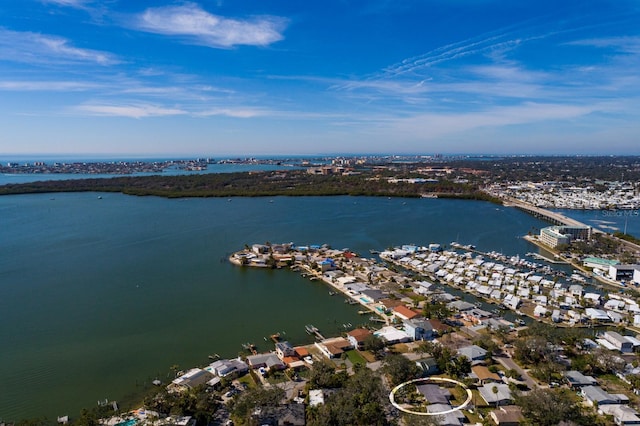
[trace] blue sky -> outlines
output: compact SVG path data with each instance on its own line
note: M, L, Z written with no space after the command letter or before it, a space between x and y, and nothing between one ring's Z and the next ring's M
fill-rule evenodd
M318 1L264 0L133 1L115 0L5 0L0 3L0 155L39 155L238 155L359 153L640 154L640 0L593 1L389 0L330 0Z

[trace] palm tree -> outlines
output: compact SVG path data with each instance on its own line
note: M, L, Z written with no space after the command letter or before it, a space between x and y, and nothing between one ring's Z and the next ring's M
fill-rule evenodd
M498 401L499 403L497 396L498 392L499 392L497 387L498 386L494 385L491 390L492 390L493 394L496 395L496 408L498 408Z

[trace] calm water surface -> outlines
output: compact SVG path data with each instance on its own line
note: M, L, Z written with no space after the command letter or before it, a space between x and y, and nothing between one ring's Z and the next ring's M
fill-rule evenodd
M329 297L327 287L287 270L257 270L238 268L224 261L229 254L247 244L269 242L326 243L336 248L348 247L366 256L370 249L381 250L394 245L460 242L513 255L535 250L519 236L548 225L517 210L483 202L431 199L400 199L337 197L198 199L168 199L110 194L83 193L71 194L7 196L0 199L0 420L73 414L103 398L120 399L156 377L164 379L173 363L185 368L206 363L208 354L217 353L225 357L236 356L243 342L254 342L262 349L273 349L263 338L280 330L295 344L310 343L303 326L311 322L327 335L337 334L345 323L359 324L363 319L355 307L344 304L340 296Z
M637 210L618 210L614 211L604 210L554 210L582 222L585 224L609 233L616 232L625 232L630 235L640 238L640 212Z

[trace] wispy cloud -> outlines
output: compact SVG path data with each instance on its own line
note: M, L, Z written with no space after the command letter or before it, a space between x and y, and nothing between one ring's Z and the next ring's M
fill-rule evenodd
M188 3L178 6L170 6L147 9L134 20L133 25L137 30L166 35L178 36L188 43L202 45L215 48L228 48L240 45L266 46L281 40L285 37L282 33L287 23L284 18L269 16L264 16L247 19L236 19L219 16L209 13L193 3Z
M640 54L640 37L607 37L605 38L595 38L579 40L567 43L569 45L573 45L588 46L600 48L611 48L615 51L625 53Z
M526 102L518 105L495 107L473 112L449 113L428 113L416 115L410 118L390 120L384 126L395 132L436 139L446 135L463 133L475 129L491 127L500 127L536 123L548 121L573 119L600 111L606 107L595 105L575 105L547 104Z
M215 108L206 110L197 114L197 115L202 116L225 116L235 118L250 118L261 117L266 116L274 114L266 109L254 108L239 107L237 108Z
M24 81L14 80L12 81L0 81L0 90L7 91L83 91L93 89L101 86L90 82L70 81Z
M40 0L46 4L53 4L59 6L79 8L85 8L88 4L92 2L92 0Z
M161 106L146 104L116 105L98 104L86 104L75 107L75 110L97 116L112 116L127 117L139 119L139 118L165 116L180 115L186 114L187 112L181 109L173 108L166 108Z
M90 63L102 65L112 65L120 62L112 53L76 47L67 39L61 37L31 32L21 32L0 28L0 61L24 62L33 64L62 63Z

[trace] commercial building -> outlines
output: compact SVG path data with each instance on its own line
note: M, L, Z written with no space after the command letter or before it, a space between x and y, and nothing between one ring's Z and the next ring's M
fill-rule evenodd
M640 265L636 264L626 264L624 265L618 264L609 266L609 278L616 281L629 281L640 282L635 280L640 279Z
M563 244L568 244L574 240L590 240L592 228L587 226L578 226L574 227L568 226L551 226L541 229L539 237L542 243L552 248L556 247Z

